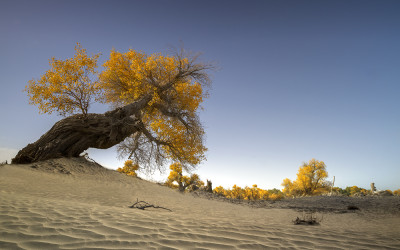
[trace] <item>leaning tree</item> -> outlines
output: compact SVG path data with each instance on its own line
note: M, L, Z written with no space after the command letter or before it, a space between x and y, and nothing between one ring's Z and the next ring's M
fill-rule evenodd
M199 120L198 111L203 100L207 95L207 89L210 83L207 72L213 65L198 62L197 56L181 50L172 55L150 54L130 50L124 53L112 50L109 59L103 63L104 70L96 72L99 55L88 56L78 42L76 49L75 57L64 60L50 59L50 69L38 79L30 81L25 90L28 94L31 104L37 105L41 113L49 113L56 112L66 118L55 123L53 127L35 142L20 150L12 162L17 163L30 163L53 158L68 157L76 157L89 148L106 149L116 145L120 154L133 160L143 167L161 166L168 160L179 162L185 167L195 166L205 157L204 130ZM103 114L88 113L89 105L93 101L110 104L113 109Z

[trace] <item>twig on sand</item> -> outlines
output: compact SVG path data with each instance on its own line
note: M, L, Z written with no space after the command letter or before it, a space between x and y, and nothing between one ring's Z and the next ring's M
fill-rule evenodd
M147 208L163 209L172 212L172 210L170 210L170 209L158 206L155 206L144 201L138 201L138 200L137 198L137 202L136 202L132 205L128 207L131 208L135 208L139 209L144 210Z

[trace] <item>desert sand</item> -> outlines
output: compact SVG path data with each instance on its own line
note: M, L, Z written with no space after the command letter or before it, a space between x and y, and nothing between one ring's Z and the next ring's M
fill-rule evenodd
M0 249L246 249L400 249L400 200L395 197L382 197L373 201L351 200L332 197L309 199L298 199L258 204L235 204L192 193L182 193L154 183L121 174L80 158L51 160L39 163L22 165L0 165ZM302 215L301 210L315 209L317 217L322 218L320 225L295 225L291 222L297 217ZM164 208L148 208L143 210L128 207L139 200ZM360 210L346 211L346 207L352 203L360 205Z

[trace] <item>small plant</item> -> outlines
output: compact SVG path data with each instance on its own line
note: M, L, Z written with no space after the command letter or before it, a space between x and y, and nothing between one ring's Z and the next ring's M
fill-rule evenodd
M318 217L315 213L311 212L306 212L308 213L303 213L303 215L301 219L298 217L294 220L292 221L294 225L319 225L322 221L323 217L319 218Z

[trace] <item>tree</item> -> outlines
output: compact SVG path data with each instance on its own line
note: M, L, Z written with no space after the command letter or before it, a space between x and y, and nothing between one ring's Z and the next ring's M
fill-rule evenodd
M313 159L311 159L308 163L304 163L299 169L297 175L297 179L293 182L289 179L284 179L282 185L284 188L283 192L288 195L294 195L292 196L303 195L310 195L315 194L318 188L321 188L327 186L324 182L328 175L326 170L326 166L324 162Z
M367 190L363 188L361 188L357 186L352 186L350 187L346 187L345 190L345 194L349 196L364 196L370 194L371 194L370 190Z
M182 192L186 190L186 188L193 186L201 186L205 184L202 182L197 174L193 174L189 177L190 176L184 176L182 172L182 167L180 163L174 163L170 165L170 170L171 170L166 182L164 183L168 186L172 188L177 188Z
M73 114L80 111L82 114L87 115L92 98L98 95L100 91L97 85L97 81L93 80L96 71L99 54L89 57L86 52L78 42L75 48L76 53L74 57L64 60L58 60L53 57L48 61L52 69L47 71L37 80L31 79L25 89L29 96L30 104L37 105L41 113L51 113L55 111L64 116Z
M69 69L69 65L79 61L79 56L74 57L71 63L57 63L65 79L75 78L71 86L68 81L56 81L48 80L46 85L54 95L48 99L47 95L35 94L31 95L31 102L39 105L39 109L43 112L54 110L58 111L62 114L70 114L75 112L78 106L83 114L76 114L65 118L59 121L46 133L38 140L22 149L13 160L13 163L27 163L61 157L76 157L89 148L106 149L118 144L118 149L121 156L126 156L143 167L148 168L161 166L168 160L181 163L185 169L193 167L205 158L204 154L207 149L204 145L204 130L198 117L198 111L202 102L207 95L206 89L210 83L207 72L212 66L197 61L197 56L189 54L182 50L172 55L147 54L130 50L125 53L111 51L110 58L102 65L105 69L99 75L98 80L92 82L75 79L76 71ZM76 105L80 102L68 102L69 93L82 93L82 100L89 100L96 95L96 99L113 106L114 110L101 114L86 113L89 105ZM42 85L41 81L30 81L28 89L37 90L38 94ZM80 84L88 89L96 85L96 91L89 91L86 96ZM68 91L51 91L59 85ZM47 71L42 79L51 79ZM54 96L66 101L58 102ZM65 108L66 103L71 103L70 108Z
M287 178L285 179L284 179L281 185L284 187L282 192L287 196L299 196L303 194L300 188L299 187L299 183L295 181L291 181L291 180Z
M234 199L240 199L238 200L244 199L245 195L244 189L243 189L235 184L236 185L233 185L232 189L226 190L225 195L227 198Z
M265 198L269 197L268 196L268 192L265 190L261 190L263 189L258 188L257 184L254 184L251 188L246 186L244 189L244 199L247 200L257 200Z
M137 173L135 172L139 169L139 165L138 164L134 164L132 160L129 160L125 161L123 168L118 168L117 170L118 172L126 174L130 176L137 177Z

